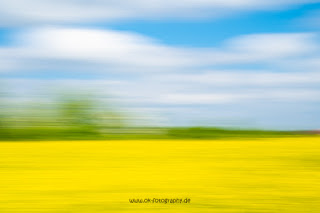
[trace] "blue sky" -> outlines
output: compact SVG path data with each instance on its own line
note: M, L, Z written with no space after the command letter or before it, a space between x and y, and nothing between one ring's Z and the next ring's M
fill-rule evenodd
M241 35L256 33L303 32L312 32L320 30L317 27L307 26L300 22L301 18L308 15L312 11L320 9L320 4L312 4L310 5L303 5L287 10L255 12L242 13L223 18L216 19L212 19L169 21L168 20L148 21L144 20L140 21L130 21L113 24L98 25L96 26L115 29L118 30L127 30L137 32L158 39L167 44L172 45L176 45L198 47L219 46L221 42L225 41L226 39Z
M255 0L185 0L167 1L128 0L116 1L98 0L94 1L56 0L1 0L0 5L0 78L14 103L34 100L43 101L59 89L93 93L103 101L116 103L122 110L127 111L139 119L148 120L151 124L177 126L196 125L207 125L250 128L279 129L320 129L320 0L271 0L267 1Z

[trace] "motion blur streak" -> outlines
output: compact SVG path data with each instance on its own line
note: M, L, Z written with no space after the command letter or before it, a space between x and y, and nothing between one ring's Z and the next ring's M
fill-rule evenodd
M37 142L0 142L0 212L6 213L63 212L91 213L102 212L220 212L302 212L320 212L320 156L320 137L301 137L296 138L241 140L150 140L136 141L132 140L114 141L87 141L77 142L69 141ZM127 199L147 197L166 198L189 197L192 202L187 205L141 204L130 204Z

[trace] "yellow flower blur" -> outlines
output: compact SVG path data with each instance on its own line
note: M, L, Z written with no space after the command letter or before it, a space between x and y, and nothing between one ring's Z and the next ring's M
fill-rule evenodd
M52 213L56 212L67 213L137 212L177 212L190 213L215 212L219 213L228 212L247 212L316 213L320 212L320 137L295 138L238 140L160 140L70 141L42 142L0 142L0 213ZM128 199L147 199L164 199L189 198L191 203L130 203Z

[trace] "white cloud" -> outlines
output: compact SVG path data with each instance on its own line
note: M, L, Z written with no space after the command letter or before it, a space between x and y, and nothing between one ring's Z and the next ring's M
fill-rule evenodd
M172 93L174 94L167 94L163 96L158 98L156 101L160 103L166 104L183 105L188 105L217 104L233 103L246 99L250 97L250 95L244 94L238 94L230 93L232 94L222 93L214 93L208 94L204 93L196 94L186 94L184 93L180 94L176 94Z
M229 45L232 51L240 52L244 52L253 55L257 55L257 58L263 56L263 58L272 58L285 57L290 56L299 55L312 52L319 49L315 47L315 34L299 33L276 33L274 34L256 34L241 36L236 38L229 41L227 45Z
M59 93L67 92L78 94L95 94L96 98L104 99L123 104L127 107L137 106L152 105L160 106L163 105L183 106L194 105L236 104L248 102L258 102L273 101L286 103L291 102L309 102L320 101L320 90L316 87L305 85L302 87L297 87L295 82L283 87L276 87L271 86L267 89L262 86L256 85L253 87L244 79L238 79L238 82L234 81L234 83L242 87L230 88L226 83L224 88L220 88L213 84L208 87L208 85L198 85L186 83L175 86L177 82L169 83L171 82L163 83L164 82L151 81L144 83L145 79L138 79L129 81L121 80L83 80L65 79L55 80L15 79L4 79L8 86L12 88L18 88L16 96L11 96L14 98L19 96L26 98L26 91L32 91L32 94L39 96L41 93L43 98L47 98L45 94L49 94L53 95Z
M181 83L186 84L193 85L197 84L206 85L214 85L215 87L236 86L236 87L243 86L249 86L272 87L277 86L300 85L315 85L320 84L320 72L280 72L274 72L266 70L212 70L208 71L204 71L201 73L195 74L197 73L188 74L184 73L178 74L155 75L150 79L155 80L162 82L169 82L177 84Z
M53 28L39 28L20 33L16 38L15 46L8 47L0 49L0 60L6 61L7 64L1 64L0 70L17 69L23 67L27 70L32 69L67 69L76 70L78 69L94 71L103 71L108 70L112 72L118 70L147 72L158 71L162 72L183 69L188 69L198 67L237 64L266 63L275 63L281 59L288 59L313 54L317 49L317 44L314 38L315 34L260 34L243 36L226 41L224 46L217 48L185 48L165 45L148 37L129 32L109 30L51 27Z
M276 102L282 102L286 103L303 101L304 102L320 102L320 91L317 89L298 89L294 88L286 89L278 89L264 90L258 87L253 90L247 89L241 92L237 91L232 91L228 93L209 92L199 93L177 93L167 94L157 98L155 101L156 103L174 105L205 105L228 104L232 104L244 103L249 101L254 102L263 102L267 101Z
M90 22L109 21L121 19L128 19L137 18L150 19L169 18L214 17L236 12L237 11L260 10L269 10L286 8L291 6L319 2L318 0L270 0L266 1L258 0L177 0L173 1L165 0L119 0L117 1L103 0L14 0L0 0L0 20L3 20L0 25L25 24L42 23L46 24L55 23L77 23Z
M147 37L128 32L123 32L108 30L69 29L65 28L47 28L33 31L26 36L24 35L26 46L31 48L35 54L39 54L38 57L43 57L59 59L79 60L107 64L113 64L125 66L165 66L188 65L194 63L189 61L185 58L188 57L188 51L159 44Z

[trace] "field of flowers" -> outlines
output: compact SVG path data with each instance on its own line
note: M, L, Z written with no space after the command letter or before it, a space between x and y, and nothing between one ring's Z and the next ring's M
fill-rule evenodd
M63 141L41 142L0 142L0 213L53 213L142 212L182 212L187 213L216 212L220 213L229 212L255 213L259 212L320 213L320 137L299 137L293 138L234 140L127 140L105 141ZM130 203L129 199L190 199L190 203Z

